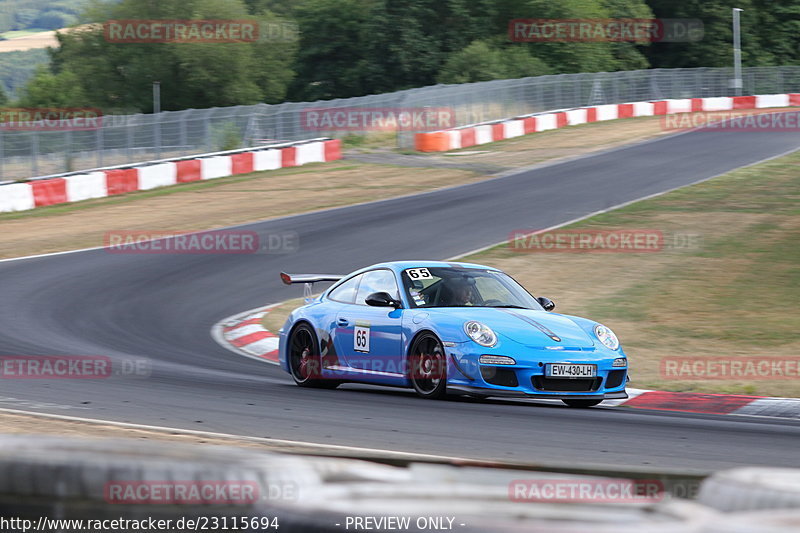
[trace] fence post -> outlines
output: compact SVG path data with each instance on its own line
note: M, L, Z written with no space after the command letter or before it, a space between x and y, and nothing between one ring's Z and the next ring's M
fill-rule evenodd
M103 138L103 128L99 127L96 131L97 158L98 167L102 167L104 159L103 154L104 147Z
M161 143L161 133L160 122L159 118L160 114L155 114L154 112L153 116L154 134L154 138L156 153L156 159L160 159L162 150Z
M72 133L72 129L67 129L65 137L65 144L64 151L65 159L64 163L65 167L65 171L69 172L73 170L73 164L71 155Z
M38 136L38 132L34 131L31 134L31 151L32 155L31 162L31 170L32 176L38 176L38 161L39 155Z
M125 126L126 144L126 158L127 162L132 162L133 158L132 154L133 144L133 127L134 125L130 119L128 119Z
M181 148L181 153L183 153L186 149L188 141L187 140L186 117L186 113L182 113L180 116L179 131L179 136Z

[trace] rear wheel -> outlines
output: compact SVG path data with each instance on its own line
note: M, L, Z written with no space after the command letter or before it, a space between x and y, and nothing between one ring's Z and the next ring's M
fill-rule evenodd
M600 399L585 400L579 399L570 400L564 399L566 400L562 400L567 406L575 408L586 408L595 406L601 403L604 400Z
M292 332L289 339L288 360L291 374L296 384L302 387L329 388L335 388L341 383L338 381L326 379L321 374L321 360L318 343L313 329L308 324L299 324Z
M446 357L443 346L439 339L433 333L423 333L416 338L412 345L409 355L409 378L414 389L420 397L428 399L440 399L446 395L447 374L446 369Z

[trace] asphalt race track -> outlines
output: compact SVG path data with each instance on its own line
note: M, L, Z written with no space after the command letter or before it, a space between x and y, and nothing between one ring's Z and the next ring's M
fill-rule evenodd
M151 376L92 380L1 380L0 406L102 419L275 438L475 458L566 464L638 465L706 470L745 464L797 466L800 421L631 410L611 407L579 410L527 401L502 400L481 402L466 399L438 402L419 400L408 391L348 385L336 391L298 389L279 368L240 357L219 346L208 333L214 323L237 312L300 295L303 288L282 286L278 271L342 273L383 260L446 258L506 239L512 229L549 227L599 210L701 180L800 147L800 132L720 132L686 133L470 185L420 195L256 223L243 228L263 233L298 232L300 250L290 255L127 255L99 250L0 262L0 355L106 355L116 359L148 358L154 367Z

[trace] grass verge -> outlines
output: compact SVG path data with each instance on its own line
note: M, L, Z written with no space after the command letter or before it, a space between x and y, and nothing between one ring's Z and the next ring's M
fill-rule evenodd
M430 168L408 167L347 160L183 184L99 199L47 207L21 212L0 214L0 219L5 231L0 232L0 258L46 253L102 245L104 232L111 230L186 231L209 229L327 208L392 197L478 181L490 177L476 163L502 168L513 168L591 152L637 141L662 133L658 117L598 123L561 129L495 143L477 153L454 158L443 155L420 156L420 163L430 162ZM368 146L386 139L377 134L359 141ZM451 165L456 160L463 168L451 168L436 166L444 161Z
M661 364L671 357L777 358L788 357L800 361L800 160L800 153L796 153L732 173L588 219L567 227L582 230L610 230L619 229L661 231L665 237L663 249L656 253L538 252L522 253L505 244L462 259L503 268L536 294L547 295L558 301L560 312L588 317L607 324L618 333L631 359L632 386L665 390L752 394L774 396L800 396L800 379L770 374L764 379L729 380L705 379L693 373L677 376L661 372Z

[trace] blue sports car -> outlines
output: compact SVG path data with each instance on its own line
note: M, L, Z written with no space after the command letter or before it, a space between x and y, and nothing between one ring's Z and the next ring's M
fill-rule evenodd
M627 358L612 330L588 319L552 313L556 305L546 297L534 297L512 278L496 268L466 263L423 261L406 261L377 264L344 276L280 274L285 284L306 283L307 304L293 311L280 331L279 364L299 386L333 388L346 381L413 388L421 398L441 398L450 392L480 397L517 396L560 399L571 407L591 407L606 399L626 398ZM311 300L311 283L335 281L322 295Z

